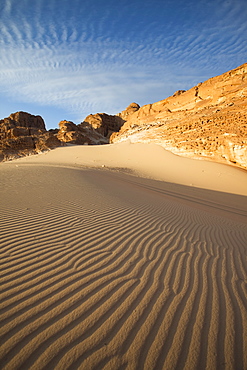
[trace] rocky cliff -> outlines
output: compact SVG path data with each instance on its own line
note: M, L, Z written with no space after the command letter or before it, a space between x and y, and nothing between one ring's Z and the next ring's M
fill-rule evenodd
M57 147L62 144L52 132L47 132L45 126L43 119L39 116L35 116L25 112L17 112L12 114L8 117L0 120L0 160L6 160L32 154L36 154L42 151Z
M88 127L92 128L104 137L109 138L113 133L118 132L123 125L132 114L137 111L141 107L136 103L131 103L125 110L115 115L109 115L105 113L90 114L90 115L86 117L84 121L78 126L82 128Z
M77 125L70 121L60 121L59 129L47 131L42 117L23 112L14 113L0 121L0 158L4 160L23 155L33 154L69 143L78 145L87 144L91 145L96 144L115 143L127 140L133 142L156 143L178 155L202 159L203 158L235 165L247 169L247 63L235 69L201 83L187 91L179 90L170 97L158 102L140 107L137 103L131 103L125 110L115 115L109 115L105 113L92 114L86 117L84 121Z
M129 116L119 132L111 135L110 142L115 143L127 140L134 142L157 143L176 154L196 158L205 158L225 163L238 165L243 168L247 168L247 63L233 70L199 84L187 91L179 90L170 97L157 103L145 105Z
M107 144L112 133L119 131L121 127L126 121L126 117L128 117L134 112L139 109L139 104L133 103L122 112L116 115L110 115L103 113L92 114L86 117L84 121L78 125L74 124L73 122L64 120L59 123L59 129L47 131L45 125L44 120L39 116L35 116L25 112L17 112L12 114L8 117L0 120L0 160L8 160L22 156L34 154L60 146L68 144L83 145L94 145Z
M64 143L68 143L78 145L87 145L100 144L104 144L108 143L108 139L107 139L93 128L92 126L88 125L88 126L81 124L77 125L70 121L68 121L64 120L59 123L59 130L57 134L57 138L62 142Z

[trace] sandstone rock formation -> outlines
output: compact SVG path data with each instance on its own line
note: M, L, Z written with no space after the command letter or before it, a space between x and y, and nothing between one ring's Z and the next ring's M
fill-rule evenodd
M121 127L125 121L123 121L121 117L120 117L109 115L105 113L95 113L97 114L92 114L88 115L85 119L79 126L84 127L82 128L88 127L86 128L90 127L103 136L109 138L112 133L114 132L118 132Z
M108 140L90 126L86 127L85 125L83 126L82 124L78 125L74 124L73 122L64 120L59 123L59 130L57 134L57 138L62 142L73 144L81 145L90 144L104 144L108 143Z
M109 138L112 133L119 131L122 126L130 116L141 107L136 103L131 103L125 110L115 115L109 115L105 113L100 113L92 114L88 115L82 123L78 126L82 128L87 128L91 127L100 134L105 137Z
M123 121L127 121L133 113L134 113L140 109L140 108L139 104L138 104L134 102L130 104L125 110L120 113L116 114L116 116L121 117Z
M17 112L12 114L8 117L0 120L0 160L8 160L22 156L34 154L57 147L62 145L66 145L66 143L80 145L87 144L91 145L96 144L104 144L109 143L109 137L111 133L119 129L124 122L121 117L107 115L103 113L88 116L85 121L78 125L70 121L61 121L59 124L59 129L47 131L43 119L39 116L35 116L25 112Z
M29 128L31 129L46 130L44 121L42 117L40 116L35 116L25 112L20 111L12 114L5 120L9 122L10 126L11 124L11 123L15 126L17 123L18 127L21 127Z
M212 78L188 90L178 90L170 97L161 101L141 107L137 103L132 103L123 111L115 115L109 115L105 113L92 114L86 117L84 121L78 125L68 121L61 121L57 130L46 131L43 119L39 116L34 116L28 113L22 112L13 113L7 118L0 120L0 159L8 159L22 155L33 154L68 143L73 144L100 144L120 142L126 140L133 142L157 143L176 154L196 158L204 158L235 165L247 169L247 63L233 70Z
M25 155L33 154L56 147L61 145L61 142L51 133L46 131L45 124L41 116L35 116L25 112L17 112L12 114L8 117L0 120L0 160L10 159Z
M247 63L235 69L201 83L187 91L179 90L170 97L157 103L145 105L129 116L119 132L111 135L110 142L114 143L126 140L133 142L151 142L159 144L178 155L210 159L229 164L234 164L243 168L247 168Z
M101 133L93 128L93 125L83 123L76 126L73 122L67 121L61 121L59 124L59 129L47 131L43 119L39 116L35 116L25 112L17 112L12 114L8 117L0 120L0 160L8 160L27 155L34 154L57 147L62 145L66 145L66 143L79 145L86 144L105 144L109 142L109 139L100 134Z

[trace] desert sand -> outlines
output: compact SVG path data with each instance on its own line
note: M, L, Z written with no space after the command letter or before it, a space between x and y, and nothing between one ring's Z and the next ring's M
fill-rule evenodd
M246 291L247 189L247 171L221 164L178 157L155 145L123 143L103 146L73 146L58 148L49 152L0 164L1 200L1 287L1 342L0 369L192 369L247 369Z

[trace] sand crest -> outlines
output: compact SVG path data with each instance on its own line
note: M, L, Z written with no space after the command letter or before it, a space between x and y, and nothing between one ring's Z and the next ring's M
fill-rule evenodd
M247 369L246 346L246 266L245 262L247 234L246 219L246 199L242 184L231 192L225 192L225 187L220 191L186 185L187 178L181 178L178 184L133 176L120 171L113 171L101 166L129 168L156 177L147 165L129 164L124 153L118 147L119 157L112 158L112 153L90 157L87 147L71 147L1 165L1 242L1 338L0 367L4 369L218 369ZM236 175L246 179L246 172L230 168ZM85 168L96 160L100 169ZM214 163L209 163L206 171L215 171ZM164 176L164 168L161 160L161 170L156 176ZM221 186L212 180L211 187ZM205 162L197 161L203 169Z
M124 142L112 145L86 146L79 146L73 145L65 147L61 147L44 154L25 157L15 161L16 165L23 164L37 164L68 167L80 167L120 169L134 172L136 175L173 183L214 190L243 195L247 195L247 171L232 166L203 160L195 160L177 156L158 145L154 144L147 144Z

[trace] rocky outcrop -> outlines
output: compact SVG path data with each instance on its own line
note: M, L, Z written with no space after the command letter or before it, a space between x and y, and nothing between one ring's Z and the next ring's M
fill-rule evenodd
M88 145L97 144L104 144L108 143L108 140L98 132L95 130L90 126L82 125L83 124L77 125L73 123L74 122L64 120L59 123L59 130L57 134L57 138L62 142L67 143L79 145L83 145L90 144Z
M115 116L117 116L121 118L122 118L122 120L126 122L130 117L131 115L140 109L140 108L139 104L138 104L134 102L132 103L124 110L120 113Z
M88 128L90 127L103 136L109 138L113 133L118 132L123 125L130 116L141 107L136 103L131 103L125 110L115 115L109 115L105 113L100 113L92 114L88 115L82 123L77 126L84 128Z
M17 138L19 137L30 136L42 133L46 131L45 124L41 116L35 116L25 112L17 112L12 114L8 117L0 120L0 140Z
M42 117L38 115L37 116L24 112L20 111L12 114L5 120L7 120L15 125L17 125L19 127L23 127L33 129L46 130L44 121Z
M171 97L158 102L140 107L137 103L132 103L123 111L115 115L109 115L105 113L92 114L86 117L84 121L78 125L68 121L61 121L57 130L46 131L42 117L23 112L14 113L0 121L0 159L7 159L22 155L34 154L52 148L69 143L78 145L115 143L127 140L132 142L157 143L176 154L196 158L204 158L235 165L247 169L247 63L233 70L198 84L187 91L178 89Z
M35 147L35 149L37 153L42 152L47 150L57 148L55 147L63 146L63 144L57 137L55 134L49 131L47 132L46 132L42 135L37 136L39 137L34 137Z
M88 115L85 119L79 126L83 127L81 128L86 128L90 127L103 136L109 138L112 133L114 132L118 132L121 127L125 121L120 117L106 114L107 113L95 113L97 114L92 114Z
M43 119L39 116L35 116L25 112L17 112L12 114L8 117L0 120L0 160L6 160L16 158L22 156L39 153L39 152L53 148L61 145L61 143L52 132L47 132L45 126Z
M129 140L133 142L151 142L159 144L176 154L196 158L204 158L235 165L247 169L247 63L233 70L199 84L187 91L179 90L170 97L166 99L153 104L149 104L142 107L128 117L119 132L111 135L110 142L114 143Z
M115 130L119 130L123 122L122 118L105 114L88 115L87 120L78 125L74 124L73 122L64 120L59 123L59 129L47 131L43 119L39 116L35 116L25 112L17 112L12 114L8 117L0 120L0 160L8 160L19 157L37 153L63 145L69 144L84 145L105 144L109 143L109 135Z
M34 154L63 145L69 144L84 145L105 144L109 143L109 136L114 132L119 130L121 126L125 121L119 116L112 116L104 113L89 115L81 124L77 125L70 121L63 120L59 124L59 129L55 130L46 131L45 124L41 116L35 116L25 112L17 112L12 114L8 117L0 120L0 160L7 160L27 155Z
M103 113L92 114L86 117L84 121L78 125L74 124L73 122L64 120L59 123L59 129L55 129L48 132L46 130L44 121L41 116L35 116L25 112L17 112L12 114L8 117L0 120L0 160L8 160L22 156L34 154L60 146L68 144L83 145L92 145L105 144L109 143L109 137L114 132L118 132L121 127L129 116L139 109L139 104L133 103L122 112L117 115L110 115Z

